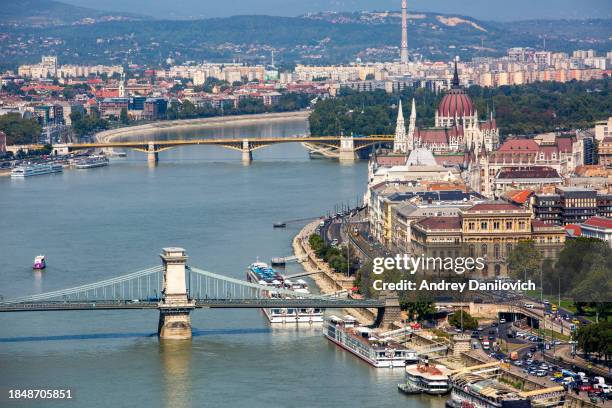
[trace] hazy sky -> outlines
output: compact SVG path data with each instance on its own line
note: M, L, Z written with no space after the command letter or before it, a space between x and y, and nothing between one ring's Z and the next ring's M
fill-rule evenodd
M342 11L365 10L391 10L400 8L401 0L231 0L227 1L211 0L106 0L58 0L71 4L107 10L139 13L159 18L199 18L220 17L241 14L262 14L286 16L296 16L307 12L329 10ZM543 18L555 19L564 18L612 18L612 0L408 0L408 8L414 10L453 13L471 16L479 19L504 21L524 19Z

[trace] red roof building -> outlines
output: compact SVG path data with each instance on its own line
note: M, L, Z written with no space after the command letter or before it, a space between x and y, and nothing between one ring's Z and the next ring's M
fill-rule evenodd
M588 219L583 223L581 225L582 237L594 238L599 239L608 243L612 248L612 219L596 216L595 216Z

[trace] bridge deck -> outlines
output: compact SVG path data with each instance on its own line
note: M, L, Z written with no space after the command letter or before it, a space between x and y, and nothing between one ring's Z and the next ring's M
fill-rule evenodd
M339 144L341 139L339 136L295 136L293 137L264 137L222 138L198 139L173 140L129 141L117 141L94 143L77 143L66 145L71 150L81 149L121 147L128 148L147 148L150 143L158 147L175 147L185 145L242 145L243 141L247 140L252 144L258 144L293 143L300 143L304 142L313 143L330 143ZM355 137L353 141L357 144L363 143L392 142L394 138L388 135L381 135L379 136Z
M373 308L384 307L384 301L380 300L321 299L267 299L195 299L195 308L314 308ZM0 304L0 312L49 311L94 310L102 310L157 309L159 305L158 301L136 301L132 300L110 301L103 300L101 301L77 301L35 302L8 304Z

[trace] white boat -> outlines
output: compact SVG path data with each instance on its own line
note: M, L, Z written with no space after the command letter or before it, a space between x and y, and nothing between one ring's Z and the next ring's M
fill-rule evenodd
M376 329L358 326L355 319L351 316L346 315L343 319L335 316L331 316L327 318L323 327L323 332L324 336L337 345L350 352L376 368L404 368L407 362L419 361L416 351L407 349L393 339L385 337L379 337L380 332Z
M80 169L88 169L106 166L108 166L109 162L108 158L105 156L90 156L90 157L80 160L75 163L75 168Z
M266 296L273 298L283 298L274 289L283 289L305 294L306 295L310 293L307 283L301 279L294 281L286 279L279 274L267 264L262 262L255 262L249 266L247 273L247 280L262 285L270 287L270 291L265 293ZM318 323L323 322L323 310L318 308L262 308L263 312L271 323L291 324L292 323Z
M54 173L63 172L63 166L59 164L33 164L31 165L25 165L19 166L13 169L11 173L11 178L23 178Z
M435 395L440 395L448 393L451 389L450 378L451 371L446 366L439 364L430 364L426 358L419 363L405 366L405 383L397 385L402 392L409 394L424 393Z
M40 256L36 256L33 263L33 269L37 270L41 270L46 268L46 263L45 256L43 255L38 255Z

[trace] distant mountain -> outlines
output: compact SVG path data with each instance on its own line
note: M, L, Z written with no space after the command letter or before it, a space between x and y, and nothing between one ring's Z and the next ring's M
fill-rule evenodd
M588 19L584 20L529 20L497 24L500 28L508 30L516 35L520 34L543 39L545 38L548 44L549 40L554 40L566 41L574 43L583 43L586 48L589 43L599 44L607 42L609 45L612 38L612 19Z
M328 12L312 13L298 17L280 17L253 15L197 20L154 20L138 21L138 17L116 16L115 21L105 21L109 14L68 6L71 13L63 11L60 23L46 24L42 27L20 26L0 27L0 67L13 67L18 64L38 61L41 55L57 55L62 63L95 63L164 65L166 61L173 63L186 63L194 61L226 61L237 60L253 63L268 63L274 50L276 63L286 67L296 63L311 64L347 63L360 59L364 61L389 61L399 58L400 33L400 12L354 12L346 13ZM412 57L421 56L435 60L448 60L458 54L463 60L475 57L502 56L510 47L528 47L541 48L543 35L546 35L546 49L569 52L575 49L593 48L599 51L612 50L612 20L545 21L508 23L486 22L465 16L435 13L409 12L408 43ZM45 0L21 0L25 2L51 4L62 7L61 3ZM84 25L83 20L96 19L94 24ZM22 11L21 19L32 18ZM13 19L19 19L13 10Z
M79 24L90 24L108 21L135 20L141 20L146 18L133 14L103 11L75 6L52 0L6 0L0 9L0 25L45 27L44 26Z

